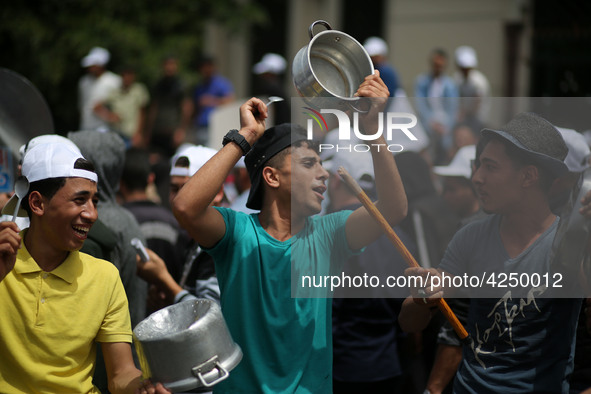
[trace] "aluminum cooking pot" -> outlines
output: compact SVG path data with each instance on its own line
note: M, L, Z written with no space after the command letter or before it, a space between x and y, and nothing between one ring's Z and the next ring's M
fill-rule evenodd
M171 391L182 391L204 387L210 387L227 378L230 372L242 360L242 350L232 339L218 304L212 300L200 299L175 304L155 312L138 324L133 331L136 347L144 377L149 378L154 382L160 382Z
M298 93L308 104L318 108L334 108L336 102L338 106L350 107L359 112L368 112L359 105L360 98L354 96L360 84L364 81L365 77L374 73L373 64L370 57L361 44L352 37L342 32L334 30L326 21L321 20L313 22L309 29L310 41L308 45L300 49L294 58L292 66L292 72L293 82ZM319 24L324 26L327 30L314 35L314 27Z
M29 140L42 134L49 134L54 133L53 119L48 104L40 92L28 79L14 71L0 67L0 120L0 143L10 148L15 157L19 157L19 148Z

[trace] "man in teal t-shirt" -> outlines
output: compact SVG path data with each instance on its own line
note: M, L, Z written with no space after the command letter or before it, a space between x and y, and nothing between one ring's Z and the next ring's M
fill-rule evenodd
M213 256L220 286L222 311L235 341L241 346L244 356L242 361L230 374L228 379L216 386L216 393L332 393L332 353L330 302L324 297L292 298L290 293L292 282L299 274L328 275L338 271L343 260L381 236L381 229L365 209L341 212L323 217L312 217L320 211L328 175L322 165L314 144L300 127L287 124L277 126L265 131L266 106L260 99L252 98L240 107L241 131L233 130L226 135L223 148L198 171L180 191L173 203L173 211L181 224L199 244ZM392 154L378 145L385 146L383 136L370 141L378 188L378 208L392 224L399 222L406 213L407 201ZM248 152L245 160L252 184L247 206L261 213L249 215L208 205L240 157ZM360 119L363 132L372 136L378 128L378 114L390 93L377 73L366 78L357 91L357 96L373 97L371 111Z

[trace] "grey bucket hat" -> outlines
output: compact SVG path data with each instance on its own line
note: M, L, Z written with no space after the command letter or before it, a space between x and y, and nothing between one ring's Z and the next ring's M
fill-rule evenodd
M494 135L498 136L508 141L523 151L525 155L529 156L533 162L548 170L555 176L560 176L568 172L568 168L564 162L564 160L568 153L568 148L561 134L549 121L534 113L529 112L525 112L517 115L505 125L497 129L492 129L486 128L481 131L483 137ZM477 153L477 159L484 148L480 143Z

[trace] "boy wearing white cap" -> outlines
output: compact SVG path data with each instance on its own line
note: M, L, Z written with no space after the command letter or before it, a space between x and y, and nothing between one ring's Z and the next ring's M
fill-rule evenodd
M398 76L395 70L387 61L388 49L387 43L382 38L376 37L369 37L364 43L364 47L371 59L375 68L380 72L380 76L388 88L391 97L395 97L400 85Z
M455 59L457 70L454 74L454 79L458 87L458 93L461 98L458 119L459 122L465 122L471 124L474 128L478 129L486 123L490 109L490 84L487 78L482 72L477 69L478 63L476 51L470 46L463 45L455 49Z
M140 387L141 372L134 366L130 344L132 337L127 300L117 269L110 263L79 252L93 223L97 220L97 175L92 164L84 159L78 151L67 145L59 143L37 145L28 150L23 160L22 174L31 183L19 215L29 214L31 222L29 229L21 232L13 222L0 223L0 327L0 392L76 392L99 393L92 381L96 355L96 342L101 344L107 370L110 392L131 392ZM16 208L17 200L15 195L3 210L10 213Z

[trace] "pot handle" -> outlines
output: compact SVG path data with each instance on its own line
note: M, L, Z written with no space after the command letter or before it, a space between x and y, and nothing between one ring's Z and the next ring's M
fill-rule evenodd
M371 108L371 102L368 98L360 97L360 98L352 103L350 101L348 104L351 109L362 114L365 114L369 112Z
M323 20L317 20L311 24L308 31L310 39L311 40L313 39L314 35L314 27L318 24L320 24L324 26L328 30L332 30L332 28L329 23Z
M211 387L225 379L229 376L229 372L219 363L218 356L216 355L211 358L205 362L197 366L192 368L193 375L195 375L199 380L201 384L205 387ZM203 375L204 374L211 372L214 368L218 369L220 373L218 377L209 382L206 381Z

